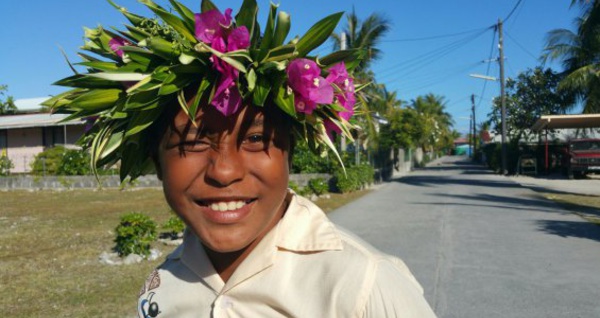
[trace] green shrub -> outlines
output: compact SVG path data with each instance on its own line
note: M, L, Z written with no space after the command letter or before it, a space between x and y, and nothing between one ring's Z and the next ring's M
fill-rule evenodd
M116 236L115 241L116 245L113 249L121 256L126 256L133 253L144 256L148 256L150 252L151 243L156 240L157 224L149 217L140 213L132 212L122 216L119 224L116 228Z
M292 158L291 173L329 173L332 169L335 164L330 157L322 157L313 153L309 148L305 141L299 140L296 145L293 152Z
M39 153L35 156L34 160L31 165L32 169L31 173L35 175L56 175L58 171L60 165L65 152L66 152L66 148L62 146L54 146L56 147L49 148Z
M180 233L182 233L185 229L185 223L178 216L174 215L172 215L162 226L163 229L167 231L167 233L173 237L175 237Z
M314 178L308 181L308 188L316 195L321 195L328 192L329 188L327 182L322 178Z
M295 181L290 180L288 184L288 188L289 188L296 193L299 193L300 187Z
M10 170L15 167L14 166L12 162L7 156L3 155L4 156L0 156L0 176L7 176L10 174Z
M337 190L343 193L352 192L360 189L374 182L374 169L370 165L364 164L356 166L351 166L346 168L346 173L341 169L336 170L334 174L334 179Z
M89 153L83 150L68 149L64 152L62 157L59 163L56 174L61 175L89 175L91 172L91 168L90 163L91 159Z

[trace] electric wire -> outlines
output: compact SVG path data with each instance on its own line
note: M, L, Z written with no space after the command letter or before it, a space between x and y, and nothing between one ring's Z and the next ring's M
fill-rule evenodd
M504 34L509 38L521 49L531 57L535 60L538 61L538 58L536 57L531 53L522 45L513 37L509 33L505 31Z
M514 7L513 8L507 16L503 21L503 23L507 21L512 15L522 2L522 0L518 0Z
M446 55L464 46L477 38L489 30L491 28L486 28L480 33L465 37L440 47L434 49L428 52L411 59L403 61L394 65L388 66L385 70L378 72L374 70L380 79L389 77L398 73L402 73L401 76L406 76L422 69L423 66L428 65Z

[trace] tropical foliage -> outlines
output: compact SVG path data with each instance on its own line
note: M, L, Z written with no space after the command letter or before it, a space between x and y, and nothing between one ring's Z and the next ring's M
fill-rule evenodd
M538 67L534 69L529 69L519 74L516 79L508 79L506 83L506 95L507 133L510 139L522 140L522 138L527 140L531 138L533 134L530 129L538 118L543 115L548 115L565 114L572 106L575 98L568 91L559 89L559 84L563 77L550 69L544 69ZM494 130L498 133L501 128L500 111L501 107L499 99L494 99L494 107L488 118Z
M0 85L0 115L2 115L13 114L17 112L17 108L14 102L14 98L10 95L6 95L8 90L8 86L6 85ZM3 98L6 96L6 99Z
M549 32L543 58L547 60L559 60L563 63L565 77L561 82L559 88L572 93L583 106L583 113L600 113L600 107L600 3L596 0L591 1L583 0L573 0L571 6L579 6L582 10L582 14L575 19L575 31L567 29L556 29Z

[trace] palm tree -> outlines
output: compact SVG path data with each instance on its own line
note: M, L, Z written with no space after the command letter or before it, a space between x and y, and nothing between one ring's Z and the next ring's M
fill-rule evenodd
M452 133L451 128L454 123L451 114L445 111L446 103L444 97L432 94L418 97L411 102L410 108L414 109L420 115L420 127L419 134L416 141L424 150L432 152L440 149L438 148L448 140L447 136Z
M586 0L572 0L571 7L578 4L583 10L582 16L575 19L576 32L566 29L556 29L549 32L543 60L562 60L565 78L561 82L559 88L573 93L584 105L583 113L600 113L600 2L596 0L592 1ZM565 105L566 110L575 105Z
M352 12L347 14L347 24L344 28L343 32L347 35L346 40L346 49L362 49L367 52L366 56L356 68L356 72L360 73L369 69L372 61L381 58L382 52L378 47L382 39L390 31L390 21L380 14L374 13L367 17L364 21L360 21L353 8ZM341 36L334 33L331 37L334 43L334 50L339 50L341 47Z

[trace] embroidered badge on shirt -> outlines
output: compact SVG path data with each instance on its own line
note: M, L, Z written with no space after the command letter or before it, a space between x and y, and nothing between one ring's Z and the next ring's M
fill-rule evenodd
M161 282L160 276L158 270L154 270L150 275L144 284L141 290L139 297L142 297L144 293L150 292L147 296L139 302L139 310L142 318L152 318L157 317L160 313L159 306L157 302L152 300L155 295L155 292L151 292L149 291L153 290L159 287Z

